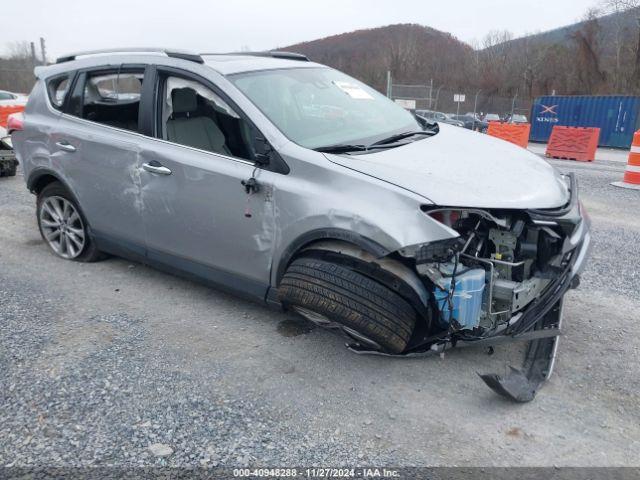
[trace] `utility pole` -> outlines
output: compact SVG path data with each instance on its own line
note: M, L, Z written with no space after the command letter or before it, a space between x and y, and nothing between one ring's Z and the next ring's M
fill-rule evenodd
M477 118L477 107L479 94L481 93L481 90L478 90L475 96L474 104L474 108L473 123L472 130L475 130L475 125Z
M512 101L511 116L511 123L513 123L513 117L515 109L516 101L518 97L518 91L516 91L516 93Z
M389 69L387 72L387 97L390 98L392 97L392 83L391 85L392 79L391 72Z
M35 67L37 63L36 52L35 48L35 44L34 42L30 42L31 54L32 65Z
M444 85L440 85L442 86L438 87L435 98L435 101L434 110L437 110L438 103L440 92Z
M640 91L640 35L640 16L636 19L638 26L638 41L636 49L635 69L634 70L635 74L634 76L636 83L635 87L639 93Z
M45 65L47 64L46 55L45 39L42 37L40 37L40 44L42 59L42 64Z
M430 80L429 95L429 110L433 109L432 108L433 92L433 79Z

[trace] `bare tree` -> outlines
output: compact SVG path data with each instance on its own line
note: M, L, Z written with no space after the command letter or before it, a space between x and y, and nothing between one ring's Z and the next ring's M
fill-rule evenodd
M591 10L587 13L588 18L577 31L570 35L576 44L578 52L578 72L580 81L584 90L591 93L595 93L599 86L605 82L606 78L606 74L602 69L600 64L598 38L599 40L600 27L595 10Z
M600 9L595 12L599 15L612 15L614 30L613 40L615 51L615 64L613 72L613 86L616 91L621 91L624 87L628 76L625 71L626 64L625 57L628 54L633 55L637 58L640 53L633 42L629 43L630 32L628 30L628 25L627 16L630 10L640 7L640 0L601 0L600 5ZM640 67L635 60L633 72L637 72ZM632 77L630 83L636 83ZM640 42L640 31L637 38Z
M9 53L8 58L11 59L22 59L31 58L31 50L29 42L25 41L17 41L13 42L9 42L6 47L6 49Z

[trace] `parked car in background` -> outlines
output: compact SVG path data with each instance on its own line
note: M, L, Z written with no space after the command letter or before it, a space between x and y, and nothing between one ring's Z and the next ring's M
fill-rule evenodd
M459 127L464 128L464 122L452 119L449 115L441 112L428 110L416 110L415 113L420 117L432 122L444 123L452 125Z
M62 259L85 262L96 261L110 253L192 277L278 308L294 311L318 325L344 332L353 351L379 355L424 355L441 353L457 345L473 345L488 339L530 341L526 365L509 376L483 375L484 382L497 392L519 402L529 401L552 371L565 292L578 286L590 245L589 218L580 202L573 174L564 175L533 153L501 140L452 127L445 115L434 111L436 124L415 116L369 86L341 72L290 53L198 54L161 50L89 53L64 56L54 65L36 68L36 82L22 121L12 136L28 189L36 195L36 216L40 232L50 251Z
M8 132L4 127L0 126L0 177L9 176L15 176L18 164L13 148L11 138Z
M3 90L0 90L0 106L21 105L26 105L28 100L28 96L23 94L15 93Z
M485 115L484 120L486 122L498 122L502 121L502 119L499 114L491 113L489 113Z
M478 119L478 118L473 115L465 114L467 115L451 115L451 119L458 121L463 122L464 128L475 131L486 132L488 128L488 123Z
M509 114L505 116L505 120L503 120L507 123L518 124L527 124L528 120L526 116L521 114Z
M8 115L6 119L0 127L0 176L15 176L16 174L18 163L13 147L11 135L14 130L22 128L22 122L23 116L22 112L16 112Z

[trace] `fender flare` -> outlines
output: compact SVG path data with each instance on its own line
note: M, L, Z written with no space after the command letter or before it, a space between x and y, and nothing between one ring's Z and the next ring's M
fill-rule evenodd
M353 231L335 228L322 228L313 230L299 236L286 247L280 257L276 270L275 285L278 286L288 266L296 254L303 249L305 245L320 240L333 240L344 241L355 245L377 258L385 257L392 252L378 243Z
M36 194L36 186L38 182L42 177L46 176L50 176L54 178L65 187L74 198L74 200L78 200L67 183L54 171L48 168L44 167L37 167L31 171L27 179L26 183L28 190L32 193Z
M66 181L62 179L60 175L48 168L44 167L37 167L30 173L26 183L29 191L34 194L37 194L36 187L38 180L45 176L49 176L55 178L55 181L59 182L67 191L74 201L79 209L81 215L89 233L93 237L93 231L90 223L85 214L77 197Z

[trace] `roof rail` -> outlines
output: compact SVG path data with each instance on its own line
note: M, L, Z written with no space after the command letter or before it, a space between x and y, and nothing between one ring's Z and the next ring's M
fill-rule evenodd
M72 61L81 56L86 56L115 53L159 53L164 54L169 57L178 58L199 63L204 63L204 62L200 55L193 53L177 50L161 48L155 48L144 47L140 48L120 48L96 50L79 52L74 53L57 58L56 63L62 63Z
M217 53L203 53L200 55L240 55L249 56L268 57L284 59L302 61L310 61L308 57L302 54L293 52L279 51L246 52L241 52Z

